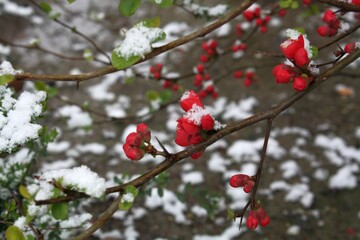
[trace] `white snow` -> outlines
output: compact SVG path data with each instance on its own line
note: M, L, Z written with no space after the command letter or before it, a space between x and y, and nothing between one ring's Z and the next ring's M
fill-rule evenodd
M32 122L34 118L39 117L42 113L42 107L41 103L46 99L46 93L41 91L35 93L25 92L22 93L17 100L12 97L12 91L4 86L0 86L0 100L1 98L0 107L0 152L4 151L11 152L13 148L26 142L38 138L38 134L41 128L41 126Z
M164 193L163 197L160 197L157 192L157 188L152 188L151 192L151 196L146 196L145 202L145 206L150 209L154 209L160 207L164 210L163 211L167 213L172 215L177 223L188 224L189 222L186 218L185 212L187 208L185 204L178 200L176 196L173 192L163 188L164 192Z
M348 165L344 166L338 170L336 174L332 176L329 180L329 187L333 189L352 189L356 188L357 184L357 176L353 174L359 172L359 166L354 164L352 165Z
M300 169L296 161L292 160L288 160L280 165L280 168L283 172L283 178L287 179L291 178L295 176L299 173Z
M45 172L41 175L40 174L40 179L46 181L50 182L54 179L59 183L60 183L62 187L82 192L94 197L102 197L104 194L106 189L105 184L105 179L99 177L96 173L92 171L86 166L82 165L82 166L69 169L62 169Z
M104 154L106 150L106 146L102 144L94 142L95 143L91 143L80 145L80 144L76 146L76 149L80 151L82 153L91 153L96 155L100 155Z
M288 228L286 233L289 235L298 235L300 233L301 229L298 225L292 225L289 227Z
M50 153L60 153L64 152L69 149L70 145L70 142L66 141L61 141L63 142L52 142L47 145L47 151Z
M90 113L84 112L80 107L73 105L71 106L67 105L69 106L64 106L58 109L56 113L58 117L63 117L67 118L67 123L68 127L72 129L82 127L92 126L92 120L89 114Z
M192 171L194 172L183 173L181 176L182 182L186 183L190 183L193 184L193 185L202 183L204 180L203 173L199 171Z
M128 59L134 56L139 56L144 57L145 54L149 53L152 49L151 44L157 39L161 37L164 33L162 29L158 28L149 28L143 25L143 23L139 23L132 28L127 31L124 39L119 47L115 49L116 53L120 56Z

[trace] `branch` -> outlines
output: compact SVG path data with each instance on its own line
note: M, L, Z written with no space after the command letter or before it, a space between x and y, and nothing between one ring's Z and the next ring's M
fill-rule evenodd
M105 194L108 194L123 191L126 186L131 185L136 187L140 187L162 172L166 170L176 163L190 156L194 153L204 149L224 137L232 133L259 122L265 120L274 118L294 104L330 77L339 72L351 63L360 57L360 49L358 49L337 63L322 74L304 91L296 93L285 101L265 111L255 114L252 116L238 122L233 123L222 129L217 132L204 141L195 146L190 147L175 154L171 154L162 162L147 172L133 180L121 185L112 187L106 189ZM89 197L89 196L83 193L77 193L77 194L51 199L36 201L36 205L42 205L49 204L72 201L77 199Z
M233 19L239 15L257 0L244 0L240 5L230 12L223 17L213 23L194 32L178 39L158 48L153 49L153 51L148 54L142 59L137 62L133 66L146 61L158 55L185 44L197 38L204 37L209 33L220 27ZM40 74L22 73L15 75L15 80L30 80L53 81L83 81L115 72L120 71L120 70L110 66L109 67L105 67L95 71L81 74L71 75L52 75ZM27 0L32 1L34 0Z
M6 45L13 47L29 49L32 49L44 52L45 53L55 56L62 59L74 61L88 61L87 59L82 56L68 56L58 52L44 48L37 44L29 44L29 45L13 43L4 39L0 38L0 42ZM106 65L109 65L109 63L97 58L94 58L94 61L99 62Z
M360 6L359 6L352 4L345 2L347 1L331 0L320 0L320 2L325 3L329 5L334 6L340 8L340 9L345 11L360 12Z
M106 53L106 52L99 47L92 39L76 29L76 28L69 25L56 18L54 18L53 21L57 23L63 27L69 30L73 33L76 34L84 39L88 42L100 53L106 57L109 61L110 62L106 64L110 64L111 63L111 59L110 58ZM33 0L27 0L31 3L43 12L44 12L40 5L36 2Z

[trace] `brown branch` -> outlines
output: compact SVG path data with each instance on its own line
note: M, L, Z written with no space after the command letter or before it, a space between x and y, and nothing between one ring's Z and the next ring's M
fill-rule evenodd
M348 36L354 32L359 28L360 28L360 23L357 23L356 25L349 29L345 32L339 35L338 36L327 43L324 44L319 47L318 48L319 52L320 51L332 45L333 44L337 43L338 41Z
M96 44L94 40L91 39L91 38L79 31L74 27L69 25L62 21L57 18L52 19L52 20L60 25L65 28L69 30L73 33L77 35L86 40L89 44L93 46L96 50L107 58L109 62L108 64L112 63L111 62L111 60L107 53L103 50ZM40 5L35 1L33 0L28 0L28 1L39 9L43 12L44 12Z
M175 154L171 154L162 162L144 174L133 180L121 185L112 187L106 189L105 194L120 192L128 185L132 185L136 187L140 187L159 174L169 168L176 163L190 156L194 153L202 150L224 137L239 130L264 120L268 119L272 119L287 109L310 92L327 79L339 72L348 65L360 57L360 48L353 53L337 63L318 77L316 81L311 84L307 90L296 93L285 101L265 111L256 114L241 121L231 124L212 135L209 138L195 146L190 147ZM72 201L73 200L90 196L83 193L79 193L77 194L51 199L36 201L36 205L42 205L49 204Z
M148 54L142 59L133 65L135 65L144 62L158 55L185 44L197 38L204 37L209 33L220 27L233 19L239 15L257 0L244 0L240 5L218 20L213 23L194 32L178 39L158 48L153 49L153 51ZM54 75L40 74L22 73L15 75L15 80L30 80L53 81L83 81L115 72L120 70L110 66L99 69L93 72L86 73L73 75ZM32 1L34 0L27 0Z
M266 152L268 140L270 135L272 119L285 110L304 96L329 77L341 70L356 59L360 57L360 51L359 49L351 55L340 62L332 68L331 68L319 77L316 83L312 84L306 91L295 94L288 101L260 114L268 120L267 128L262 152L260 165L257 174L257 183L258 185L260 175ZM118 189L121 193L127 184L139 187L177 162L189 156L193 153L204 149L221 138L233 132L231 129L236 129L238 130L244 127L243 123L246 119L239 124L235 124L235 126L221 130L202 143L173 155L171 154L161 163L152 170L157 169L157 171L153 172L151 170L138 178L122 186L124 187ZM119 202L121 198L121 194L120 194L118 198L114 200L110 206L93 225L74 239L85 239L92 235L95 231L103 226L117 210ZM256 193L255 187L252 193Z
M0 43L13 47L37 50L43 52L57 57L63 59L73 61L88 61L87 59L82 56L68 56L61 53L50 50L40 46L39 44L29 44L29 45L13 43L4 39L0 38ZM94 61L99 62L106 65L109 65L109 63L97 58L94 58Z
M257 171L255 177L255 184L251 194L251 198L250 199L251 203L251 207L253 210L254 206L256 197L257 190L259 185L262 170L266 155L268 143L272 126L272 118L268 118L267 120L267 124L265 134L263 146L261 151L261 155L260 160Z
M359 6L345 2L346 1L332 0L320 0L320 2L333 6L340 8L340 9L345 11L360 12L360 6Z

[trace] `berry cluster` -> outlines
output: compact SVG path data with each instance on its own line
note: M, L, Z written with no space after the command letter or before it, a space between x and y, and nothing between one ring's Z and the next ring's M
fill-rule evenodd
M180 105L182 109L187 113L176 121L179 123L177 125L175 142L180 146L186 147L195 144L197 144L203 141L211 131L215 130L219 128L219 123L212 117L207 109L203 105L201 101L199 96L193 91L189 91L184 93L184 94L180 100ZM194 159L198 159L202 154L202 151L193 154L190 156Z
M172 81L164 79L163 78L162 74L163 66L163 65L159 63L160 64L156 64L150 67L150 73L152 77L158 80L159 80L163 79L163 80L162 81L162 87L165 89L171 89L174 91L178 91L180 88L178 84L174 81Z
M239 79L243 77L244 75L245 77L243 83L245 87L247 87L251 86L251 84L255 81L256 77L254 72L252 71L248 71L244 74L242 71L238 70L238 71L233 72L233 77L237 79Z
M346 44L344 48L344 52L349 54L353 53L356 49L360 48L360 43L358 42L354 42Z
M264 209L259 205L260 206L256 206L255 209L250 210L250 212L247 218L246 223L247 227L250 229L256 229L259 223L260 223L260 225L264 227L268 225L270 221L270 219L268 215Z
M340 21L332 10L329 9L325 11L325 12L322 19L326 24L327 25L320 26L317 30L317 31L320 36L327 37L331 37L337 34L338 31L340 27Z
M245 51L247 49L247 45L246 44L241 42L240 40L236 40L231 49L233 53L235 53L239 51Z
M310 49L309 41L306 38L306 36L295 30L287 30L287 34L291 37L280 45L282 51L285 56L289 61L287 61L283 64L279 64L274 67L272 72L275 78L277 83L281 84L284 83L288 83L293 79L293 88L297 91L302 91L306 89L311 81L314 79L312 76L308 76L303 70L309 67L310 60L312 56L312 52Z
M360 0L352 0L352 4L359 6L360 6Z
M211 39L202 44L202 48L205 53L200 56L200 61L204 63L208 62L211 58L217 54L217 48L218 44L216 40Z
M125 144L123 145L123 149L127 157L132 160L140 160L144 155L147 149L147 147L145 143L149 145L150 144L151 136L151 132L148 127L145 123L141 123L137 125L137 127L136 132L133 132L129 134L126 138Z
M250 22L254 21L254 19L256 24L260 29L260 31L264 33L267 32L267 24L271 19L272 18L268 15L262 17L261 14L261 8L257 6L255 7L247 10L243 12L243 15L246 20Z
M259 222L261 226L267 226L271 220L265 210L261 207L260 203L256 203L251 205L251 209L246 221L247 227L251 229L255 229L258 226ZM243 187L244 192L249 193L253 190L255 183L255 178L245 174L236 174L231 177L229 181L230 186L234 187L235 188L239 187Z
M215 88L213 82L211 81L211 77L209 73L207 73L204 64L200 63L195 67L195 74L194 81L193 85L196 87L202 88L198 93L198 94L200 98L204 98L209 95L210 95L214 98L216 98L218 97L218 93Z
M235 188L239 187L243 187L244 192L248 193L251 192L255 184L255 180L254 178L244 174L236 174L231 177L229 181L230 186L231 186Z

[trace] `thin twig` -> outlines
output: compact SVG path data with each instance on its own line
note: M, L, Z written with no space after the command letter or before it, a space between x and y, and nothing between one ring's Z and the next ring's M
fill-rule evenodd
M171 42L163 46L154 49L142 59L133 65L135 65L144 62L161 54L177 47L185 44L197 38L204 37L204 36L232 20L240 14L246 9L253 4L257 0L244 0L240 5L218 20L205 27L202 28L192 33ZM15 75L15 80L29 80L52 81L83 81L115 72L121 71L111 66L109 66L97 70L92 72L85 73L72 75L54 75L42 74L22 73ZM125 68L121 70L127 69ZM34 0L27 0L32 1Z

